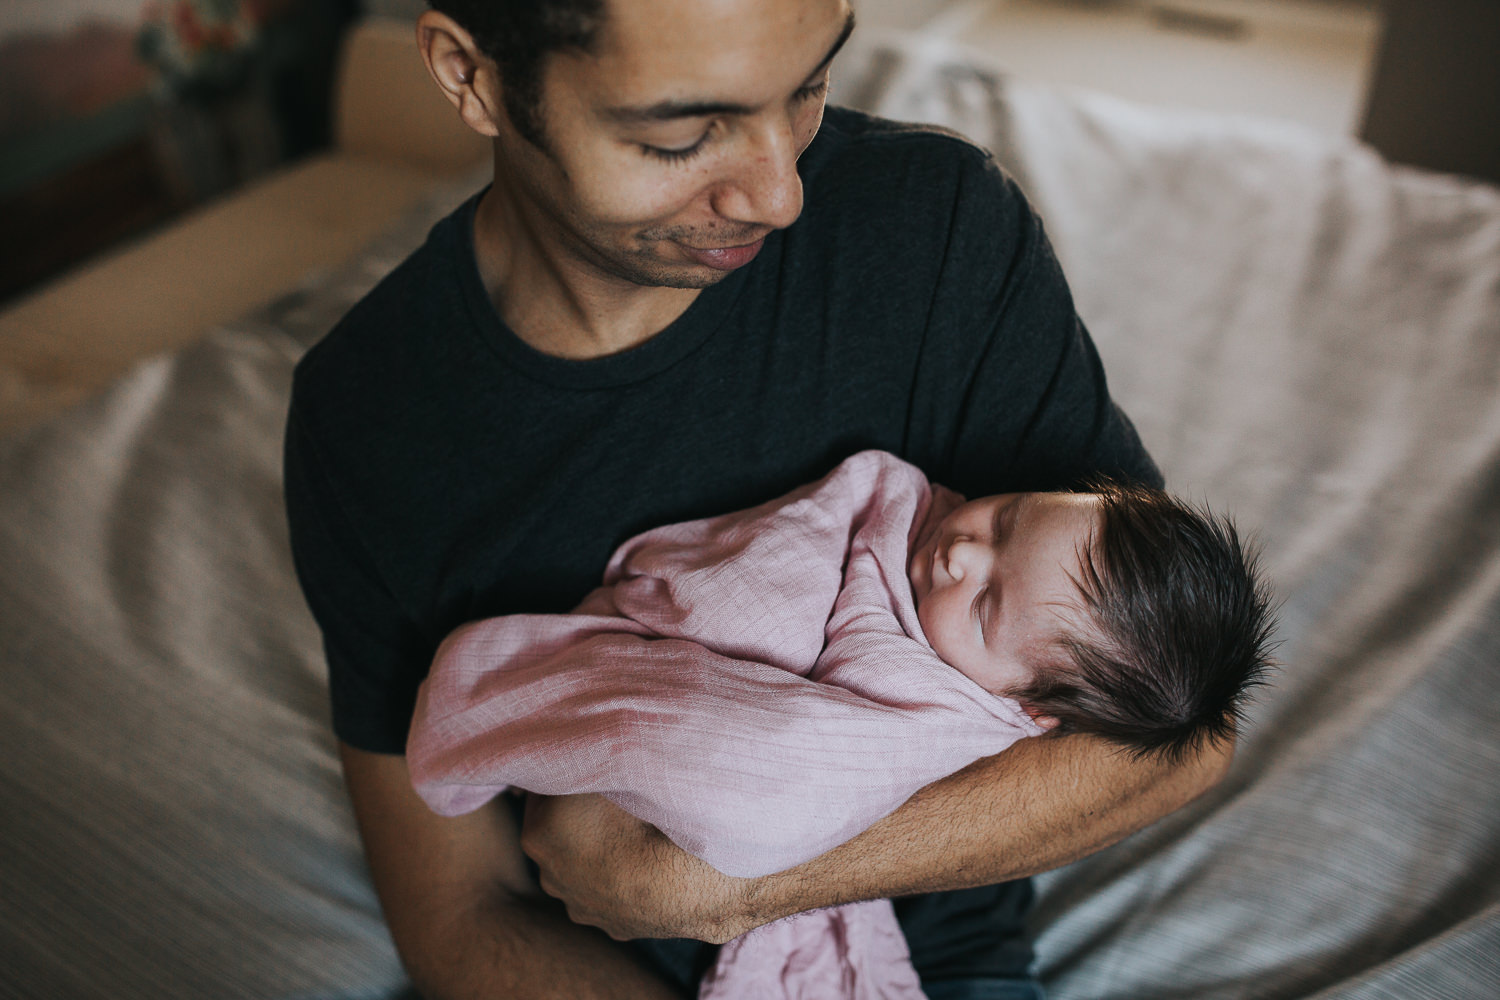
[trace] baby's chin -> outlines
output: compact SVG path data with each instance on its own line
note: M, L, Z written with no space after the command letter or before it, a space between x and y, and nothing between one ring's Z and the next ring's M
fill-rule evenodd
M940 525L940 520L933 520L928 524L923 525L908 549L906 565L906 576L912 589L914 600L919 606L931 584L930 576L932 555Z
M930 585L930 581L924 580L922 571L914 568L918 565L919 550L913 550L908 558L907 573L907 579L911 592L913 606L918 620L921 624L925 635L928 625L922 619L922 613Z
M906 567L907 577L914 587L919 584L919 573L915 569L919 557L928 550L937 533L940 523L935 520L931 520L918 527L908 547Z

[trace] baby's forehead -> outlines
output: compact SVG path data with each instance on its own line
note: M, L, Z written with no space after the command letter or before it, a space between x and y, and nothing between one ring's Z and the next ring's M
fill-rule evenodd
M1033 518L1040 513L1045 513L1063 508L1089 508L1097 517L1077 519L1071 526L1081 536L1092 533L1102 522L1102 497L1099 493L1081 490L1023 491L1011 494L997 494L992 499L998 502L1007 502L1014 507L1017 515L1021 517L1029 516Z
M1008 518L1010 531L1001 531L996 538L997 549L1017 544L1028 549L1040 544L1057 553L1060 548L1072 548L1080 564L1070 574L1081 569L1084 577L1090 576L1086 568L1096 563L1102 543L1105 521L1100 494L1078 491L1038 491L1013 495L1014 515ZM1066 556L1059 556L1070 563Z

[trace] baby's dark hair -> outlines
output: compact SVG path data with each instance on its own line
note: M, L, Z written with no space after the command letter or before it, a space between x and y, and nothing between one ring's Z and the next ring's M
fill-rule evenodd
M520 135L539 148L546 149L543 129L541 76L546 59L553 53L566 50L587 51L593 47L604 18L604 0L429 0L429 7L449 16L468 31L481 51L497 63L503 83L503 99L507 116Z
M1055 732L1089 732L1129 749L1140 757L1156 754L1174 760L1235 733L1249 689L1261 683L1270 668L1274 617L1269 589L1259 577L1256 555L1242 543L1232 521L1146 486L1096 480L1083 491L1098 496L1103 522L1083 560L1083 578L1078 581L1086 622L1057 639L1065 662L1041 665L1031 686L1010 694L1035 711L1059 720Z

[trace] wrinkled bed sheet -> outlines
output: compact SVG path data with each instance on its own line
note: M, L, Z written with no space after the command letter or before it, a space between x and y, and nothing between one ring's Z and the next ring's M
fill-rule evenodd
M1053 998L1357 998L1361 1000L1500 996L1500 403L1500 192L1491 186L1388 166L1367 149L1266 122L1170 112L1014 84L949 51L910 43L841 62L842 96L898 117L942 120L995 149L1040 207L1120 398L1175 488L1259 526L1267 565L1284 599L1280 676L1256 704L1226 783L1187 810L1103 853L1040 879L1036 923L1041 974ZM148 363L98 400L0 446L0 849L1 996L60 998L386 998L403 989L339 782L318 639L292 576L279 497L280 438L290 370L298 354L467 191L437 200L348 268L178 354Z

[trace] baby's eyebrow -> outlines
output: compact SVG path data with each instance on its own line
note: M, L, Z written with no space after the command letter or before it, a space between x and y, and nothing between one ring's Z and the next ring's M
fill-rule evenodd
M997 540L1003 535L1014 530L1019 513L1018 508L1033 496L1032 494L1025 494L1001 506L996 515L993 530Z

